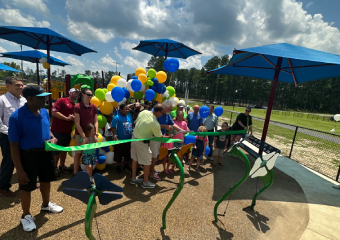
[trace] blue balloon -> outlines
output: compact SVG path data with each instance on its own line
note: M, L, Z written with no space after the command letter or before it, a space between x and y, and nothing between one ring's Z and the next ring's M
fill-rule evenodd
M158 84L156 88L156 92L160 94L163 94L166 90L166 86L163 84Z
M99 154L98 157L98 164L102 164L106 161L106 157L102 154Z
M150 89L151 89L155 92L157 92L157 86L155 85L151 86Z
M152 78L151 80L154 84L155 85L157 86L159 83L158 79L156 78Z
M124 92L125 92L125 96L123 96L127 99L130 98L130 94L128 90L126 89L128 88L123 88Z
M140 80L136 79L134 79L131 83L131 87L133 91L138 92L140 89L141 91L142 85L142 84Z
M170 71L169 68L169 63L170 59L166 59L164 63L164 67L166 71Z
M110 148L108 147L104 147L100 148L102 149L106 152L110 152Z
M208 155L209 154L211 150L210 147L207 146L205 151L205 155Z
M102 114L100 110L99 109L98 107L97 114Z
M151 89L147 89L149 90L146 90L145 95L146 100L151 101L153 100L155 96L155 92Z
M190 144L190 143L194 144L196 140L195 136L191 135L189 135L185 137L184 140L185 144Z
M179 66L179 60L176 58L171 58L168 63L168 67L170 72L176 72L178 70Z
M136 76L132 76L131 79L138 79L138 77Z
M222 115L223 113L223 108L221 107L216 107L214 111L215 115L218 117Z
M120 102L124 99L125 95L125 93L123 89L119 87L114 87L111 92L111 95L114 100L114 101L119 102Z
M50 64L53 64L54 62L55 61L51 58L48 58L47 62Z
M97 147L96 152L96 153L97 159L99 154L99 149Z
M210 112L210 111L209 107L205 106L203 106L199 109L199 113L202 118L207 118L209 116Z

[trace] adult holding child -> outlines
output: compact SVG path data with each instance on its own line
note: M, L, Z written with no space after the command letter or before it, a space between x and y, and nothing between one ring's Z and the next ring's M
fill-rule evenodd
M10 147L10 143L8 138L9 124L9 119L13 112L21 107L26 103L26 99L22 95L23 88L23 84L21 80L14 76L10 76L6 78L6 87L8 88L8 92L5 94L0 96L0 139L2 155L3 156L0 169L0 195L7 197L12 197L16 195L10 190L11 186L11 180L14 168L14 165L11 156Z
M98 142L98 122L97 115L98 111L96 106L90 102L93 95L91 89L83 88L78 98L78 103L75 105L74 110L75 123L76 127L75 132L75 146L80 146L78 145L90 143L89 138L85 134L85 129L88 124L93 124L95 128L95 134L94 139ZM79 168L80 158L83 151L76 151L74 159L74 174L78 173ZM83 140L82 142L79 140Z
M78 97L79 93L79 89L73 88L69 90L69 97L63 98L58 99L53 106L52 111L52 117L53 115L52 121L51 130L54 136L57 138L58 142L57 144L64 147L68 147L71 139L71 134L75 119L74 115L74 111L75 101ZM65 165L66 156L67 152L62 152L54 151L55 169L55 173L56 177L60 176L60 172L69 172L69 169ZM59 158L60 160L60 164L58 169Z

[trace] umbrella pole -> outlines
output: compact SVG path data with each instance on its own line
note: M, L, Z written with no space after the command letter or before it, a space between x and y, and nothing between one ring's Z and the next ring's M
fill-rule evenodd
M37 84L40 85L40 81L39 70L39 62L36 63L37 77Z
M168 45L168 43L166 43L166 47L165 56L165 61L167 59Z
M50 68L47 69L48 85L48 93L52 92L51 91L51 83L50 72ZM49 35L45 36L47 37L47 59L51 58L50 57L50 50L49 39ZM51 117L52 102L52 98L50 94L48 97L49 101L48 99L49 107L49 114Z
M104 81L104 72L102 70L102 88L105 88Z
M271 114L272 109L275 96L276 88L277 88L278 80L281 69L282 59L283 61L282 57L279 57L277 61L276 67L271 90L266 116L264 125L263 130L261 141L265 142L268 128ZM259 150L259 154L262 155L262 150Z

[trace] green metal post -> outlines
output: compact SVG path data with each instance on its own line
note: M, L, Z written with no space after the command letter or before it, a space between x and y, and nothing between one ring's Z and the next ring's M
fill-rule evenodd
M168 210L181 191L183 187L184 183L184 180L185 176L182 164L176 153L178 151L174 150L173 150L170 157L171 161L176 164L179 169L180 173L180 181L178 187L174 193L172 197L168 203L163 211L162 217L163 229L166 229L166 214Z
M94 216L96 212L97 206L96 200L96 196L100 195L101 193L101 191L95 188L94 184L92 187L93 188L88 189L88 191L90 194L89 202L88 203L85 218L85 232L87 237L91 240L95 240L94 236L92 234L92 224Z
M245 154L237 147L239 146L234 146L232 150L231 149L230 154L236 157L239 157L246 165L246 172L242 179L237 182L228 192L219 199L215 205L214 210L215 223L216 222L218 222L217 213L218 206L219 206L222 201L223 201L235 190L248 178L250 170L250 164L249 160Z

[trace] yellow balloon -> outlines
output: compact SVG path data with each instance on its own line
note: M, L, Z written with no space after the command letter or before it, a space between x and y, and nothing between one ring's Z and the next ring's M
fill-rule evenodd
M146 74L142 73L140 75L139 73L138 79L143 83L147 82L147 78Z
M50 68L50 64L46 62L45 63L44 61L43 66L45 69L49 69Z
M113 107L111 103L106 101L103 101L101 105L100 104L99 108L102 113L102 114L107 115L111 114L113 111Z
M162 94L157 94L156 102L157 100L157 102L161 102L163 98Z
M110 102L113 107L118 107L118 102L114 101L112 102Z
M121 77L117 75L113 76L111 79L111 83L115 84L116 86L117 84L117 82Z
M113 152L114 151L114 147L113 146L109 146L110 151Z
M134 96L134 92L130 92L129 90L130 96L131 97L133 97Z
M96 167L96 169L100 170L104 170L106 166L106 162L105 162L101 164L97 164Z
M72 138L69 144L69 146L74 146L75 144L75 140L73 139Z
M146 70L143 68L140 67L136 69L135 74L137 77L141 74L145 74L146 76Z
M115 87L116 87L116 85L112 83L111 83L107 85L107 90L110 91Z
M96 106L99 107L100 106L102 102L101 102L99 98L98 100L98 98L94 96L95 97L92 97L90 102Z
M167 78L167 74L163 71L160 71L156 73L156 78L157 78L159 83L163 83L165 82Z
M98 142L102 142L103 138L101 134L99 132L98 134Z

